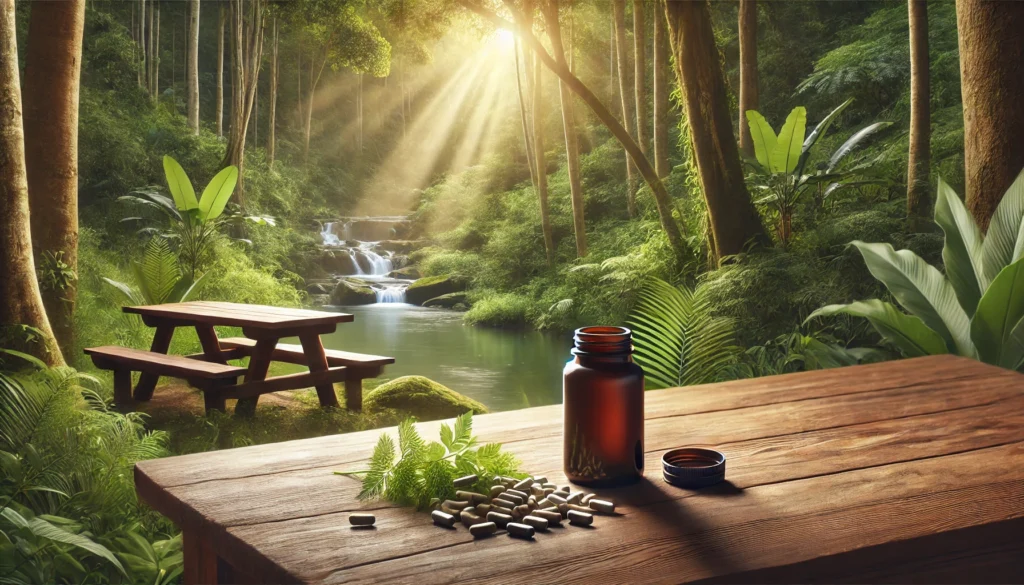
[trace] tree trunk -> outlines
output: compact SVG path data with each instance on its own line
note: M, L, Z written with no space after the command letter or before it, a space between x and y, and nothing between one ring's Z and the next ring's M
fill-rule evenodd
M160 92L159 87L160 59L160 23L161 19L160 2L155 3L155 34L153 57L154 62L153 67L154 78L153 85L154 90L153 95L154 102L159 102Z
M268 164L272 166L274 164L276 151L276 116L277 96L279 79L278 56L278 24L276 16L273 21L272 30L271 64L270 93L269 100L267 154Z
M147 61L148 55L146 45L145 31L146 13L146 0L139 0L139 11L136 29L137 42L140 59L140 63L138 64L137 75L140 88L144 88L148 91L148 82Z
M218 16L217 33L218 38L217 45L217 71L216 94L216 130L218 138L223 136L224 99L224 41L226 14L225 6L222 2L219 6Z
M613 0L613 16L615 32L615 41L617 57L617 68L619 83L619 90L624 127L631 137L636 137L633 127L633 106L632 102L633 92L629 76L629 58L625 24L625 0ZM626 159L627 181L627 209L630 217L635 217L637 213L635 198L636 190L636 180L634 174L634 166L627 154Z
M658 176L663 179L670 174L668 130L669 122L669 82L667 73L669 66L669 50L664 11L662 0L658 0L655 6L653 64L654 106L654 144L655 166Z
M232 82L230 128L225 156L221 166L225 167L231 165L237 166L239 170L237 202L244 207L243 173L245 144L248 122L252 113L263 48L266 0L231 0L230 18L232 62Z
M25 159L31 210L31 233L34 257L48 270L57 259L77 273L78 227L78 114L79 88L85 9L85 0L66 0L62 2L36 2L32 4L25 73L24 102ZM62 351L66 353L73 351L74 334L73 318L77 292L77 280L52 284L42 289L44 305Z
M635 74L634 79L637 125L637 140L641 149L645 156L649 156L650 151L649 142L650 119L648 113L646 83L646 70L647 66L646 55L646 22L644 6L645 0L633 0L634 61L635 67Z
M305 110L304 125L304 140L303 159L304 163L307 161L310 147L312 114L313 110L316 88L326 64L328 56L325 50L319 65L316 64L317 58L314 50L314 54L310 60L309 82L307 86L307 101Z
M757 0L740 0L739 7L740 90L739 95L739 125L740 149L749 157L754 157L754 149L750 131L746 118L746 111L751 110L757 110L759 103L758 72L757 65Z
M149 92L151 99L155 102L156 97L153 85L155 61L154 52L154 41L155 37L154 32L154 22L155 0L149 0L150 5L147 11L147 41L146 45L147 55L146 61L147 67L147 91Z
M363 143L363 74L361 73L357 73L358 78L357 113L358 132L357 147L360 154L362 153Z
M570 190L577 257L582 258L587 254L587 243L584 214L584 204L579 165L579 154L574 114L573 95L564 82L559 81L559 92L566 149L567 170L570 182ZM563 65L567 66L558 16L558 4L556 0L549 0L544 6L546 26L556 61Z
M533 150L531 134L528 121L528 108L526 98L523 91L520 57L520 43L516 37L514 51L516 74L517 90L519 101L522 127L524 142L524 150L526 154L528 168L531 180L531 186L536 189L537 182L535 165L536 161L533 155ZM524 56L526 51L522 49ZM524 57L523 61L527 61Z
M42 344L27 348L51 365L64 365L63 357L53 335L42 300L35 271L30 228L30 216L18 58L15 24L15 0L0 0L0 276L0 326L7 328L22 325L34 327L41 332ZM47 9L58 12L65 10L66 6L54 4ZM75 32L70 29L59 31L54 28L54 33L66 33L70 38ZM54 96L58 100L66 100L68 96ZM48 215L52 210L41 210Z
M746 190L737 145L733 136L726 93L707 0L666 3L666 15L675 59L677 75L681 84L694 154L709 214L709 222L714 235L715 253L719 261L724 257L742 252L750 242L768 243L761 219Z
M537 180L537 191L540 210L542 231L547 261L548 266L552 266L554 261L554 245L549 213L546 162L544 144L543 119L544 114L542 89L543 69L538 61L534 58L533 111L533 130L534 152L536 158Z
M1024 78L1019 64L1024 63L1024 5L1018 2L981 0L956 0L959 42L962 98L964 113L966 201L968 208L983 229L987 230L988 224L1003 195L1024 167L1024 108L1020 108L1020 100L1024 93Z
M188 0L189 16L188 40L187 75L187 117L188 125L197 136L199 133L199 82L198 72L200 5L200 0Z
M916 228L928 221L931 212L929 171L930 159L930 80L928 46L927 0L908 0L911 74L911 114L909 144L907 187L907 215Z

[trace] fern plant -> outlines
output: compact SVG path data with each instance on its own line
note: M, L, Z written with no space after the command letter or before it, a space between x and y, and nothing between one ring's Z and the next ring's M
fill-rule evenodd
M177 255L173 252L165 239L154 235L147 244L141 261L131 264L137 287L133 286L103 276L102 280L123 294L128 303L138 305L150 305L174 302L183 302L192 297L205 275L195 279L188 275L183 275L180 269Z
M644 369L647 389L700 384L719 380L736 361L742 350L735 342L733 319L715 316L706 289L701 287L691 290L683 286L675 287L661 280L652 278L646 282L639 295L638 301L627 319L627 326L632 329L635 349L633 358Z
M375 447L366 470L352 471L338 471L334 474L358 476L362 478L362 488L357 498L363 500L381 497L400 505L408 505L423 509L438 501L454 498L453 479L475 474L479 481L471 488L485 494L498 476L526 477L517 470L519 462L512 454L502 451L500 444L491 443L478 446L478 441L472 434L472 411L455 418L454 426L441 424L440 441L425 442L416 430L413 419L407 419L398 426L398 446L388 433L382 434Z

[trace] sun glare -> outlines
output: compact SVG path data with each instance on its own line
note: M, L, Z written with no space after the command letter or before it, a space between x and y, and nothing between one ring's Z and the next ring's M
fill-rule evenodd
M504 49L510 49L514 47L515 39L514 33L508 29L500 28L495 33L494 42Z

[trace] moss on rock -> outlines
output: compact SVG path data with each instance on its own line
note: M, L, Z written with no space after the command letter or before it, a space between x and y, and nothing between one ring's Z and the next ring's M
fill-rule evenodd
M346 279L343 279L338 282L331 295L331 303L335 305L359 305L372 304L376 302L376 294L372 288L360 282Z
M434 420L454 417L471 410L475 414L487 413L488 409L481 403L456 392L423 376L404 376L377 387L364 398L364 408L370 411L385 409L395 409L409 412L420 420Z
M406 301L412 304L421 305L427 300L447 294L464 291L466 288L466 280L456 275L443 275L421 278L412 283L406 291Z

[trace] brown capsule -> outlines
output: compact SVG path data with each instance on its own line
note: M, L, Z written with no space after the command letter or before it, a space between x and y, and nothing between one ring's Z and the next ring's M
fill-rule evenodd
M497 525L493 522L484 522L470 526L469 529L470 533L476 538L482 538L494 534L497 530Z
M526 493L517 489L507 489L502 495L502 497L513 496L521 499L524 501L528 498L529 494Z
M557 506L558 512L563 516L561 517L566 518L569 510L570 508L570 504L560 504Z
M604 514L613 514L615 509L615 504L609 501L596 499L593 499L589 501L588 505L591 509Z
M510 536L527 539L533 539L535 531L533 527L522 523L511 522L506 524L505 528L508 532Z
M590 493L584 495L579 503L583 505L587 505L591 499L592 499L597 495Z
M552 488L543 488L543 493L545 496L554 494L556 489Z
M431 516L435 525L449 528L453 527L456 521L456 517L452 515L439 510L436 510L432 512Z
M467 500L472 503L483 503L488 500L487 496L475 492L467 491L462 491L460 490L455 493L456 497L462 500Z
M513 509L512 516L518 520L525 516L529 514L531 510L528 505L521 505Z
M541 509L549 507L555 505L555 504L545 497L545 498L537 501L537 507Z
M471 486L477 482L479 478L475 473L471 475L465 476L454 480L453 485L457 488Z
M532 515L528 515L523 517L521 522L530 526L539 531L546 531L548 528L548 521L540 517Z
M545 499L551 502L556 505L568 503L566 499L556 494L549 494Z
M492 499L497 497L506 490L506 487L501 485L496 485L491 487L490 492L490 496Z
M538 497L542 498L546 495L543 487L535 484L531 488L531 494Z
M491 501L492 505L497 505L509 508L513 508L521 503L504 497L496 498Z
M551 489L555 492L558 488L557 484L546 482L542 484L542 488L547 489Z
M359 513L355 514L351 514L349 517L350 524L354 526L372 526L375 522L375 517L373 514L363 513Z
M475 507L475 513L481 516L486 516L486 514L490 512L492 508L492 504L477 504Z
M545 508L541 508L537 511L544 511L548 512L559 513L557 506L550 506Z
M549 525L560 525L563 519L561 515L557 511L539 510L534 510L530 515L545 519Z
M456 500L445 500L442 505L455 510L462 510L470 505L470 501Z
M460 514L460 520L464 526L469 527L479 523L484 522L484 520L474 513L468 510L463 510Z
M592 514L575 510L570 510L568 514L568 519L571 524L579 526L590 526L593 522L593 516Z
M509 507L499 505L492 503L491 506L490 512L496 512L511 515L513 506Z
M533 478L533 482L543 484L548 482L548 478L545 476L538 476Z
M573 504L581 504L581 501L585 494L582 492L572 492L566 499L567 502Z
M529 477L519 481L513 485L513 489L520 490L527 489L533 483L533 479Z
M515 503L516 505L520 505L526 502L527 496L522 496L508 492L512 490L510 490L502 494L501 494L500 498Z
M511 515L491 511L487 514L486 519L491 522L495 523L499 528L505 528L508 523L513 521L513 517Z
M581 512L586 513L593 513L594 510L588 507L572 504L566 504L568 510Z

